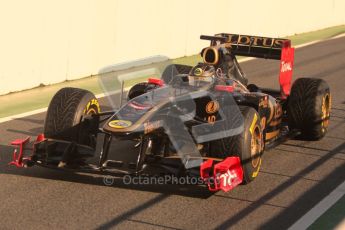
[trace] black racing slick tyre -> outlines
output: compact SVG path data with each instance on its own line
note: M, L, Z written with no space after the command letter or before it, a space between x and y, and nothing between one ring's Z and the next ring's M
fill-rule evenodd
M307 78L299 78L293 84L288 101L288 109L287 107L289 126L290 129L297 129L301 131L301 138L308 140L317 140L322 138L326 134L329 124L331 105L331 93L328 85L323 79Z
M210 151L211 157L224 158L231 156L239 156L242 164L244 175L243 179L243 183L246 184L254 180L257 176L259 172L262 160L261 158L264 149L263 132L260 122L260 117L258 113L254 108L246 106L240 106L241 118L238 117L237 120L242 119L240 121L243 125L243 129L241 133L237 135L228 137L215 141L211 142ZM224 113L228 113L225 110ZM233 120L229 122L235 122Z
M96 139L99 119L97 117L83 121L82 119L84 115L100 114L100 107L98 101L94 95L94 94L86 90L74 88L62 88L55 94L50 103L48 109L45 121L44 130L44 134L46 138L49 138L63 140L89 146L95 149L96 143Z
M128 100L130 100L141 95L146 93L159 87L158 85L151 83L143 82L135 85L130 89L127 96L128 98Z
M170 64L172 65L168 65L163 72L161 79L167 84L169 84L172 82L174 77L179 74L189 74L192 68L192 66L177 64Z

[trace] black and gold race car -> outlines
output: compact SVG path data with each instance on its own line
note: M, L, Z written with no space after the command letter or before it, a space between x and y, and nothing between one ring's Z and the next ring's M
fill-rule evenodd
M53 168L109 174L122 172L137 175L153 167L160 168L179 175L192 175L203 179L211 191L223 190L228 191L241 183L248 183L256 178L259 172L264 150L275 146L288 138L295 137L311 140L320 139L326 134L330 115L331 95L327 83L321 79L299 78L291 86L294 55L290 40L284 39L221 33L214 36L201 36L201 39L210 40L211 44L200 52L204 61L195 66L177 65L170 65L165 68L160 79L151 78L147 81L134 85L127 94L128 100L119 110L113 111L101 112L98 100L91 92L82 89L64 88L57 92L50 103L45 120L44 132L34 143L33 154L23 158L23 153L15 154L13 164L19 167L36 165ZM280 60L280 72L279 76L280 90L267 89L249 83L235 56L244 56ZM137 144L136 160L123 170L123 164L116 159L109 159L110 144L123 140L134 140ZM103 143L100 153L96 153L97 136L102 134ZM28 139L12 142L22 150ZM99 155L98 164L92 164L87 160Z

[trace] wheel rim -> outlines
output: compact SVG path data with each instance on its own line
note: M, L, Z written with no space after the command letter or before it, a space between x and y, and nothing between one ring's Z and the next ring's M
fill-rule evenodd
M321 106L322 116L321 115L322 122L321 124L322 128L322 132L325 132L329 124L330 111L330 107L331 99L329 94L327 94L323 96L322 101L322 108Z
M91 99L87 104L84 109L83 111L83 115L92 115L100 113L100 108L99 103L97 99Z
M92 108L90 109L86 112L86 115L90 115L97 114L97 113L95 109Z
M257 125L256 125L253 132L251 140L251 162L253 167L255 168L259 165L260 159L260 154L262 150L262 135L260 131L260 127Z

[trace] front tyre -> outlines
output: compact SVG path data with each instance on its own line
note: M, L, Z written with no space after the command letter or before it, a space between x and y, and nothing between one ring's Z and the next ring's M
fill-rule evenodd
M45 137L55 139L63 140L95 148L96 144L96 139L98 127L98 117L84 122L82 120L83 116L88 115L96 114L100 113L100 107L98 101L94 95L94 94L86 90L75 88L68 88L61 88L54 96L49 105L45 121L44 132Z

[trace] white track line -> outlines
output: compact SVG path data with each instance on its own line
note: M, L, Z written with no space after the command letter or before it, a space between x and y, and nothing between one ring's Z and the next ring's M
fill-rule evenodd
M16 119L21 118L28 116L34 115L40 113L47 111L47 107L46 107L44 108L43 108L27 112L10 116L2 118L0 118L0 124L6 122ZM307 46L317 43L321 42L338 38L343 37L345 36L345 33L331 38L322 40L318 40L310 42L295 46L296 49ZM246 58L244 58L239 60L239 62L244 62L249 61L254 59L256 58L250 57ZM97 98L101 98L105 96L104 94L100 94L96 95Z
M340 34L334 37L330 38L331 39L335 39L343 37L345 37L345 33L341 33L343 34Z
M27 112L14 115L2 118L0 118L0 124L6 122L13 120L18 119L29 116L45 112L47 111L48 107L44 107L46 108L43 108ZM96 98L100 98L105 97L105 94L101 93L103 94L100 94L96 95Z
M325 40L317 40L305 43L295 46L295 50L296 49L304 47L318 43L324 41L330 40L331 39L327 39Z
M29 116L45 112L47 111L48 107L44 107L46 108L43 108L27 112L10 116L2 118L0 118L0 124L6 122L13 120L18 119ZM113 94L120 93L120 90L115 90L117 91L112 91L106 94L103 93L95 95L96 98L102 98ZM131 88L129 87L125 88L124 87L124 92L128 91Z
M333 205L343 196L345 195L345 182L344 182L335 189L315 206L303 216L295 223L288 229L290 230L295 230L306 229L313 223Z
M0 123L2 123L10 121L16 119L25 117L33 115L44 112L48 109L47 108L48 107L43 108L27 112L23 113L10 116L2 118L0 118Z

